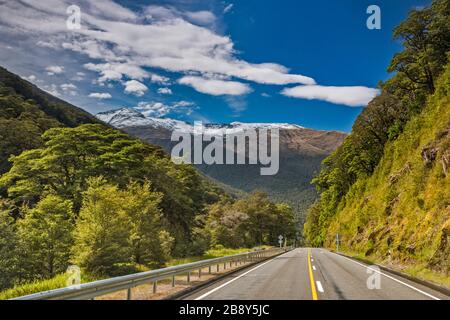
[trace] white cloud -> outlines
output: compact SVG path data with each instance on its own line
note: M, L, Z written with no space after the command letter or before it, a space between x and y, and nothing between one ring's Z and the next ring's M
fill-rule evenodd
M202 25L207 25L213 23L216 19L215 15L212 12L208 11L197 11L195 12L187 12L185 13L185 17L190 21L197 24Z
M22 78L30 82L35 82L37 79L38 78L34 75L30 75L26 77L24 77Z
M217 19L215 15L210 11L203 10L201 11L185 11L179 10L174 7L165 7L157 5L150 5L145 8L144 12L147 18L151 20L158 21L169 21L174 19L181 18L198 25L206 25L214 23Z
M242 95L251 91L250 86L240 80L272 85L306 85L283 90L284 95L307 99L317 99L352 106L363 105L378 91L364 87L328 87L316 85L315 79L291 71L285 66L275 63L255 63L242 59L231 37L217 32L215 26L217 18L211 11L191 11L181 10L169 5L155 5L144 7L140 12L134 12L111 0L93 1L83 7L81 29L67 32L66 23L67 15L65 11L71 0L48 0L38 1L24 0L22 1L3 1L0 13L0 28L3 35L8 35L17 39L27 39L40 47L67 50L84 55L91 60L83 67L98 74L97 84L110 86L106 82L118 81L125 86L125 92L143 95L149 88L144 84L146 80L165 86L171 85L171 79L153 73L154 69L164 70L164 75L174 76L173 73L183 73L179 83L191 86L196 90L206 94L217 95ZM50 66L47 72L51 75L64 72L63 66ZM233 11L233 4L224 4L224 13ZM79 81L80 75L72 79Z
M212 79L208 79L200 77L192 76L185 76L178 80L179 84L188 85L192 87L197 91L203 93L216 96L223 95L243 95L251 92L251 88L246 84L234 81L227 81Z
M234 6L235 5L231 3L229 4L224 8L223 13L227 13L231 11Z
M120 80L123 75L133 79L136 79L141 81L145 78L149 78L150 74L139 66L131 63L112 63L98 64L88 63L83 66L88 70L100 72L103 76L98 80L101 82L112 80Z
M379 90L361 86L352 86L342 87L313 85L315 86L299 86L291 88L285 88L281 93L286 96L311 100L321 100L336 104L339 104L353 107L364 106L379 94Z
M137 96L143 96L148 89L148 87L142 83L138 81L134 80L130 80L130 81L125 82L125 93L129 93L133 94Z
M71 83L65 83L60 86L63 91L76 90L77 88L77 86Z
M65 94L76 95L77 86L71 83L63 83L65 84L61 84L60 87Z
M46 67L47 74L50 75L60 74L64 72L64 67L62 66L50 66Z
M173 106L176 107L185 107L194 106L194 103L192 102L187 101L183 100L181 101L176 102Z
M180 101L170 105L159 102L140 102L135 108L143 114L148 117L156 117L158 118L163 117L173 112L178 113L183 113L189 115L193 112L194 107L194 103L187 101Z
M155 74L152 74L150 78L151 82L157 83L163 85L170 85L170 79L166 77Z
M245 96L227 96L226 95L225 100L230 108L234 111L234 116L239 116L241 112L245 110L247 107L247 101L245 98Z
M58 49L59 47L57 43L53 42L43 41L41 40L36 43L36 45L40 47L52 49Z
M98 82L117 81L126 77L132 80L143 81L146 77L154 78L143 68L156 68L171 72L189 73L193 71L199 74L209 73L266 84L284 85L289 84L315 84L314 79L297 74L291 74L287 68L275 63L264 63L256 64L240 59L231 38L217 33L204 25L214 23L215 17L213 13L208 11L182 11L169 6L151 5L139 13L135 13L110 0L95 1L83 7L82 28L68 33L66 27L66 7L71 4L69 0L50 0L37 2L26 1L20 2L5 2L0 13L0 26L12 34L20 33L24 36L33 37L35 43L39 41L41 45L61 48L83 54L97 61L84 66L100 74Z
M137 109L143 114L146 116L151 117L161 117L166 115L171 112L170 111L170 107L160 102L140 102L136 108Z
M159 94L163 94L170 95L173 93L171 89L166 87L162 87L164 88L159 88L158 91Z
M86 74L82 72L77 72L75 76L71 78L71 80L76 81L81 81L85 79Z
M112 98L111 94L107 93L91 93L90 92L89 97L98 99L102 100L104 99L108 99Z
M54 84L50 84L52 85L44 85L43 87L44 91L48 92L49 93L54 96L59 97L61 96L61 94L58 90L58 87Z

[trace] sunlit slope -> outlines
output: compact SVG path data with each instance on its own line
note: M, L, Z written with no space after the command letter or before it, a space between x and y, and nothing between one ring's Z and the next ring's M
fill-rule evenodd
M439 81L435 94L429 98L427 105L420 115L414 117L408 122L404 131L397 140L386 143L383 157L372 175L368 178L358 180L350 189L344 198L326 233L325 246L334 248L337 232L341 237L341 249L400 267L407 267L413 272L424 272L428 269L442 273L448 277L450 269L450 175L449 169L450 151L450 105L449 101L450 79L449 67Z

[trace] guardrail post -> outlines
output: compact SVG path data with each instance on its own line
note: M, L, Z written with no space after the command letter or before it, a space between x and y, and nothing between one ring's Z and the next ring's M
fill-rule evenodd
M173 276L172 279L172 287L175 287L175 283L176 279L175 281L175 276Z
M219 272L220 268L219 264L217 264L216 268L216 272Z
M132 296L132 293L131 288L128 288L127 291L127 300L131 300Z
M224 262L224 270L226 270L226 262Z
M190 272L188 272L187 277L187 282L190 283Z
M153 293L154 295L157 291L157 281L154 281L153 284Z
M211 266L209 266L208 269L209 274L211 274L212 273Z
M198 275L199 279L200 279L202 275L202 269L200 268L198 272L199 273L199 277Z

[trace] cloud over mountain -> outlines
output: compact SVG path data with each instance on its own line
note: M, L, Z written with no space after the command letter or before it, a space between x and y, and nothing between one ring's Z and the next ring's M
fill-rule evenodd
M346 105L352 107L364 106L379 94L379 90L361 86L349 86L345 87L327 86L314 85L312 86L299 86L291 88L285 88L282 92L283 95L291 97L312 100L321 100L336 104Z

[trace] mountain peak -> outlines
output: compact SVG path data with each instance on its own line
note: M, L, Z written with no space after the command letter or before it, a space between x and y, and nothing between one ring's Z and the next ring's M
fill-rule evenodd
M155 118L146 116L134 109L130 108L122 108L99 113L95 116L106 123L118 128L135 127L146 127L163 128L172 131L176 130L189 131L193 131L193 125L183 121L166 118ZM284 130L303 129L303 127L297 125L285 123L255 123L233 122L229 124L205 124L206 133L213 134L221 130L226 129L233 131L240 131L254 129L280 129Z

